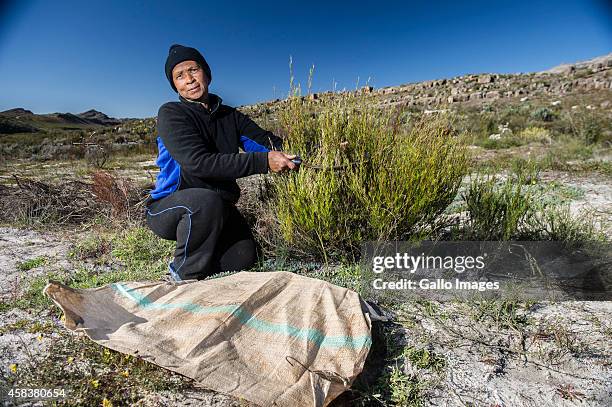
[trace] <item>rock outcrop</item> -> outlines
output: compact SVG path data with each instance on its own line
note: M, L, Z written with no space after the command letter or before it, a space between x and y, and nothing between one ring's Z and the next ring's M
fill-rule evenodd
M382 107L400 105L425 109L434 109L440 106L459 103L478 104L487 103L495 100L515 98L523 102L534 97L560 97L567 94L595 90L612 90L612 53L607 55L590 60L569 65L565 64L542 72L511 74L497 74L493 73L469 74L448 79L440 79L375 89L369 86L350 92L325 92L310 98L316 102L348 93L365 95L374 98L376 104ZM270 114L281 108L283 101L278 100L240 107L244 112L257 116L263 108Z

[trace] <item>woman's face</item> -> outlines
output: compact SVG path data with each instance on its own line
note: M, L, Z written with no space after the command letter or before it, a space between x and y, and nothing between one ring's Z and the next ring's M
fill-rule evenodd
M179 94L183 97L192 100L199 100L199 99L208 97L208 79L202 68L194 61L183 61L175 66L172 71L172 76L174 84Z

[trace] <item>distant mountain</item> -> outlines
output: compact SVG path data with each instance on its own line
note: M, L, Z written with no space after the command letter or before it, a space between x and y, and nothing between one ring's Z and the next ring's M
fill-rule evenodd
M114 126L123 122L118 119L112 118L101 112L92 109L79 114L67 113L36 114L24 108L13 108L0 113L0 134L10 134L28 132L36 132L51 128L70 129L74 129L103 126Z
M102 125L117 125L121 123L119 119L112 118L101 112L92 109L85 112L78 114L77 116L88 121L92 123L96 123Z
M35 114L31 111L21 108L14 108L1 112L0 111L0 115L10 117L26 115L30 116Z
M47 116L51 116L60 120L66 123L74 124L87 125L91 125L92 123L86 119L80 117L80 116L72 114L73 113L56 113L52 115L45 115Z

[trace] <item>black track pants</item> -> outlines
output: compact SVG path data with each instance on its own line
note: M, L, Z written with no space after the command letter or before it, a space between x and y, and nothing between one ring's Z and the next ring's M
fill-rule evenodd
M234 205L222 199L216 191L200 188L191 188L177 191L168 196L153 202L147 208L147 224L155 234L164 239L176 241L175 257L170 266L183 280L192 279L201 279L222 271L234 271L247 269L254 265L257 260L257 249L250 227Z

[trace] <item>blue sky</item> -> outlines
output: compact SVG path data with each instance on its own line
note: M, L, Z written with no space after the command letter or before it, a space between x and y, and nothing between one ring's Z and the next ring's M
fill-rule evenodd
M0 110L21 106L37 113L60 112L80 112L94 108L115 117L153 117L162 103L177 98L164 77L163 67L169 46L176 43L198 47L210 64L213 78L210 91L219 94L227 104L236 106L286 96L289 85L289 55L293 58L296 79L305 86L310 66L315 65L313 91L331 90L335 81L337 89L352 88L367 81L377 87L483 72L515 73L543 70L564 62L575 62L612 52L612 8L603 0L549 1L418 1L340 2L311 0L307 2L115 1L25 1L0 3Z

